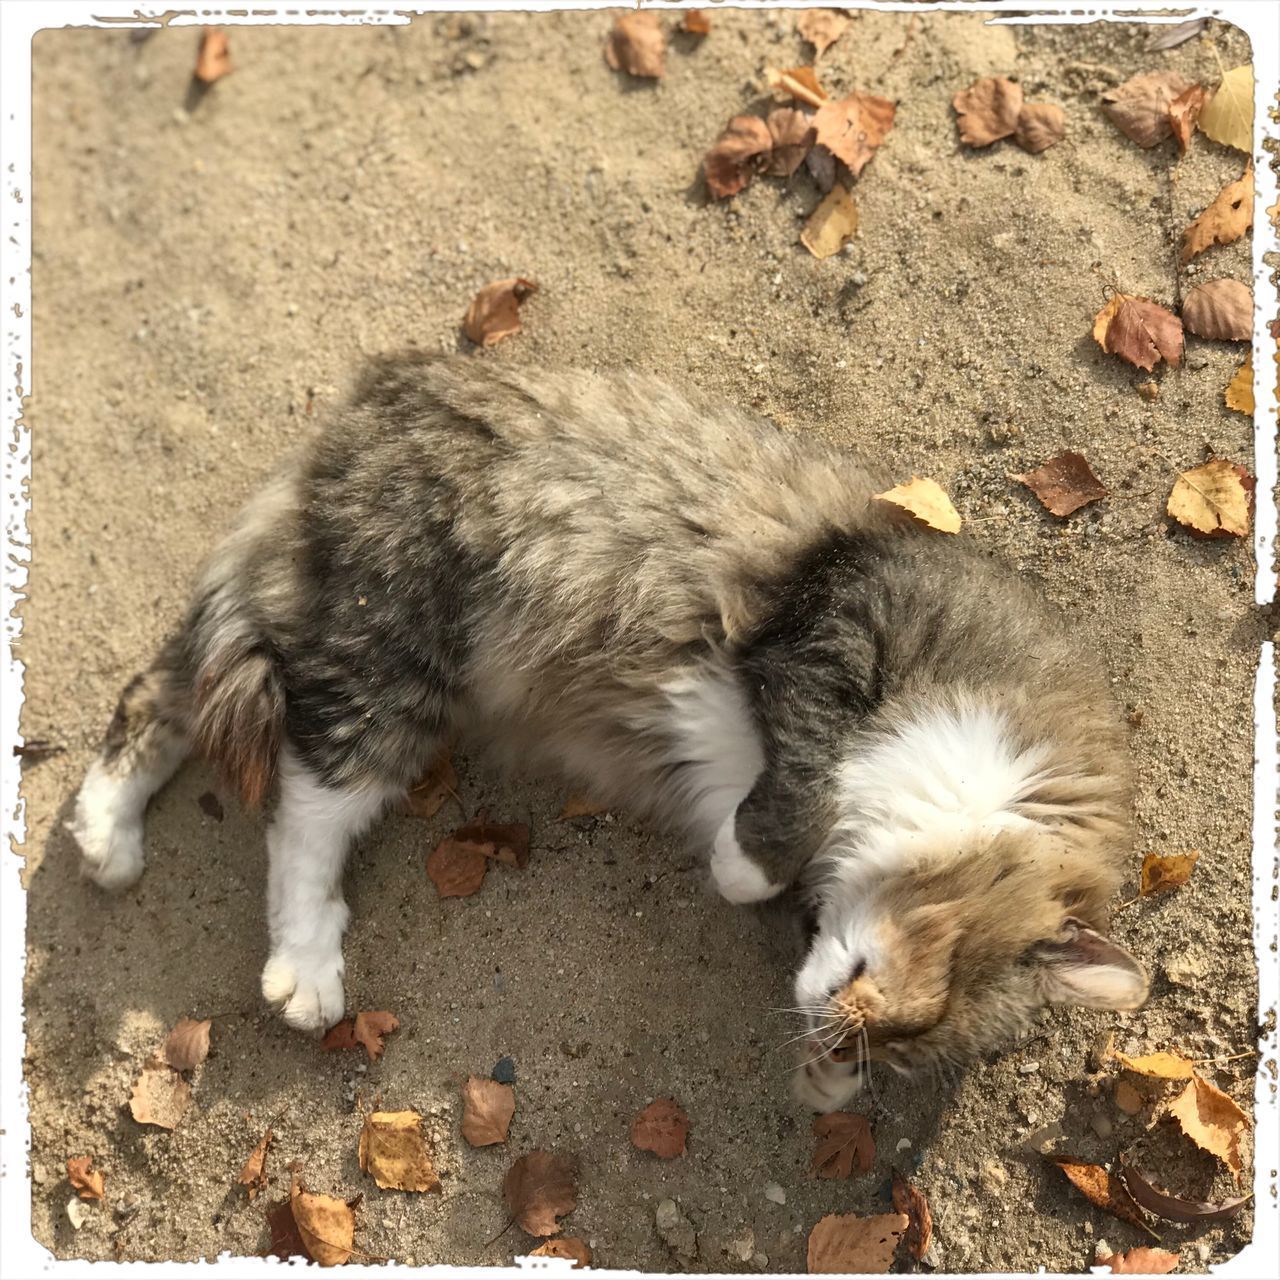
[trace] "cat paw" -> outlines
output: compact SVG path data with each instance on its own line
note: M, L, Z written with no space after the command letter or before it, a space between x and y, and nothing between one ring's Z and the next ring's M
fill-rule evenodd
M864 1073L855 1067L825 1059L815 1062L808 1062L794 1073L792 1091L797 1102L821 1113L838 1110L855 1096L863 1087Z
M82 872L105 890L118 891L136 882L144 870L143 829L141 819L120 819L110 778L95 766L87 776L77 798L74 815L65 825L75 840L82 854Z
M735 814L730 814L721 827L715 839L710 865L712 878L719 893L728 901L735 904L755 903L770 899L784 890L785 884L771 882L761 869L742 851L735 834Z
M310 954L299 952L279 951L269 958L262 974L262 992L267 1002L275 1007L288 1025L304 1032L319 1033L338 1022L345 1013L344 964L341 953Z

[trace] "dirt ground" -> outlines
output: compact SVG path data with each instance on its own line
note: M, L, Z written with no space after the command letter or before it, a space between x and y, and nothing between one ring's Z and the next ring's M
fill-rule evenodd
M897 125L854 189L863 223L851 251L819 263L796 240L818 194L809 179L760 180L734 201L707 203L699 159L730 115L762 105L765 69L809 60L789 14L717 12L709 39L675 39L662 84L629 82L600 57L608 13L434 17L397 29L233 29L234 72L198 99L189 94L194 32L46 31L35 47L33 575L21 656L28 667L24 733L67 748L26 770L30 928L26 1004L35 1234L63 1258L189 1259L265 1249L264 1198L249 1204L234 1177L269 1121L274 1201L297 1159L311 1188L362 1199L357 1242L370 1255L417 1263L500 1264L537 1243L507 1224L501 1178L515 1155L543 1146L578 1160L581 1200L565 1224L610 1268L803 1271L806 1233L823 1213L883 1211L891 1166L908 1171L932 1202L937 1240L925 1264L944 1271L1085 1270L1101 1237L1115 1247L1147 1243L1141 1233L1088 1207L1043 1154L1109 1159L1141 1133L1086 1063L1099 1032L1131 1052L1174 1046L1199 1059L1242 1053L1255 1042L1249 851L1252 674L1259 637L1246 543L1192 540L1163 515L1174 472L1216 453L1250 464L1251 423L1221 403L1243 346L1190 339L1184 368L1158 375L1159 399L1141 398L1142 374L1098 350L1089 328L1111 285L1173 304L1196 277L1249 275L1248 240L1212 250L1180 277L1176 235L1244 162L1201 136L1181 164L1171 143L1143 152L1100 114L1100 93L1138 71L1172 66L1197 81L1248 58L1244 37L1221 26L1169 53L1145 53L1141 26L992 27L977 14L863 14L820 62L829 89L867 89L898 100ZM534 856L523 874L497 867L476 897L440 902L423 872L424 855L461 815L390 819L362 843L349 868L348 1003L398 1013L403 1027L370 1068L287 1031L261 1007L263 835L225 794L221 821L197 804L216 781L192 763L152 805L147 876L117 900L83 883L63 820L121 688L160 643L213 536L332 402L362 354L400 346L465 349L458 319L479 285L517 273L539 281L520 334L477 360L653 370L759 407L788 428L855 445L945 485L980 543L1042 581L1108 663L1134 731L1141 852L1203 850L1192 885L1121 910L1114 930L1152 969L1152 1001L1131 1017L1054 1012L1033 1039L942 1092L886 1077L865 1100L880 1152L872 1173L843 1182L812 1179L810 1118L789 1100L786 1004L798 940L785 910L737 910L711 896L699 858L619 817L558 823L562 793L460 762L463 807L532 824ZM1006 73L1068 112L1069 140L1038 157L1005 142L975 153L958 147L950 97L977 76ZM356 1165L360 1110L374 1100L427 1115L444 1183L441 1196L379 1191ZM213 1016L213 1055L194 1075L194 1105L175 1133L137 1126L126 1109L131 1082L180 1016ZM1010 478L1066 447L1085 451L1113 495L1064 522L1049 516ZM514 1059L518 1105L508 1148L470 1149L459 1136L460 1078ZM674 1095L693 1119L688 1154L667 1163L629 1148L630 1118L655 1096ZM1190 1271L1232 1255L1250 1235L1249 1212L1207 1228L1161 1226ZM107 1173L107 1198L73 1229L64 1160L88 1152ZM673 1253L655 1230L655 1205L669 1196L697 1231L696 1258ZM1213 1068L1213 1079L1249 1108L1253 1066L1247 1057Z

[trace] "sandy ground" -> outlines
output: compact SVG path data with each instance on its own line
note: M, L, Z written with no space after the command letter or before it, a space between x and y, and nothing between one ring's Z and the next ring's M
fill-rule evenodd
M1250 685L1258 638L1247 545L1191 540L1162 514L1175 471L1213 452L1249 462L1251 423L1221 406L1240 346L1191 340L1184 369L1161 376L1158 401L1139 397L1140 373L1102 354L1088 334L1109 283L1171 303L1195 276L1175 273L1176 233L1243 164L1201 136L1181 165L1171 144L1144 153L1100 115L1099 93L1138 70L1174 66L1196 81L1248 57L1243 38L1223 27L1170 53L1145 54L1140 27L992 28L977 15L863 15L821 64L830 87L879 91L900 102L896 128L856 187L863 228L852 252L818 263L796 243L816 189L762 180L734 202L706 204L699 158L728 116L761 101L764 68L806 59L789 15L721 14L702 45L676 40L662 85L628 83L600 55L608 15L425 18L402 30L235 30L235 72L197 102L188 98L193 33L48 32L35 39L34 569L22 656L28 667L24 732L68 749L26 770L30 930L27 1011L35 1235L59 1256L185 1259L265 1248L263 1200L250 1205L232 1181L267 1121L274 1123L274 1199L298 1159L312 1188L362 1199L357 1242L373 1256L497 1265L534 1243L507 1224L499 1188L513 1156L542 1145L578 1159L582 1197L567 1224L610 1267L803 1270L805 1234L822 1213L882 1210L891 1165L910 1171L934 1205L937 1269L1085 1269L1101 1236L1117 1247L1144 1241L1070 1192L1042 1149L1105 1160L1140 1132L1086 1069L1090 1042L1108 1029L1130 1051L1174 1045L1199 1058L1240 1053L1254 1042L1249 890ZM1053 1013L1034 1040L942 1093L886 1078L867 1102L880 1150L873 1173L844 1183L811 1179L809 1118L788 1100L784 1005L797 941L784 911L735 910L710 896L697 858L619 818L558 824L559 794L462 762L464 806L533 825L534 858L524 874L498 869L475 898L438 902L422 858L458 816L387 820L351 860L350 1006L394 1009L404 1026L369 1070L283 1029L261 1006L263 835L227 796L221 822L196 803L216 783L194 763L153 804L146 878L118 900L83 884L62 820L122 685L159 644L212 537L337 394L361 354L409 343L454 350L466 301L483 282L519 272L539 280L523 334L478 359L652 369L758 406L789 428L860 446L946 485L981 543L1042 581L1109 663L1134 729L1141 851L1204 851L1191 888L1123 910L1115 931L1153 970L1151 1004L1133 1017ZM978 75L1007 72L1069 112L1070 140L1043 155L959 149L949 99ZM360 1111L374 1099L427 1114L445 1183L441 1197L378 1191L355 1162ZM213 1016L213 1056L194 1074L194 1107L174 1134L135 1125L126 1108L131 1082L167 1027L182 1015ZM458 1135L459 1081L507 1054L516 1061L518 1108L508 1149L470 1150ZM1008 480L1066 446L1086 452L1114 496L1063 523ZM663 1163L628 1148L629 1118L659 1094L678 1097L694 1123L687 1156ZM1249 1213L1208 1229L1163 1227L1189 1270L1233 1254L1250 1233ZM64 1159L86 1152L107 1172L108 1199L72 1229ZM699 1233L696 1259L675 1257L655 1232L654 1207L673 1196ZM1200 274L1248 276L1247 241L1205 254ZM1223 1064L1213 1077L1248 1107L1249 1059Z

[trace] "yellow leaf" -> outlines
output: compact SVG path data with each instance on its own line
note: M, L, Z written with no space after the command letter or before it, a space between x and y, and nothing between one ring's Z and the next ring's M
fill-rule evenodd
M1184 231L1181 261L1184 265L1201 252L1213 245L1232 243L1253 226L1254 172L1250 163L1240 179L1225 185L1211 203Z
M1192 1062L1177 1054L1164 1052L1133 1058L1116 1051L1113 1056L1126 1069L1147 1077L1162 1079L1175 1079L1190 1080L1194 1075L1194 1066Z
M1192 531L1208 537L1243 536L1248 535L1255 482L1241 466L1225 459L1216 458L1179 475L1167 504L1167 514Z
M1227 72L1213 95L1201 111L1198 124L1201 131L1215 141L1248 153L1252 151L1254 103L1254 76L1251 64L1245 64Z
M1180 887L1188 882L1200 855L1198 849L1187 853L1168 855L1148 854L1144 856L1141 872L1140 897Z
M817 206L801 232L800 241L816 258L825 259L839 252L856 231L859 219L857 206L847 189L837 183Z
M375 1112L367 1116L359 1138L358 1161L361 1169L371 1174L379 1187L416 1192L441 1191L441 1182L434 1168L423 1134L421 1116L411 1109L397 1112Z
M349 1260L353 1251L354 1215L349 1205L335 1197L306 1191L296 1180L289 1197L293 1216L303 1246L311 1258L321 1266L341 1266Z
M1239 1151L1240 1139L1250 1123L1248 1117L1228 1095L1201 1077L1196 1076L1169 1106L1169 1110L1178 1120L1185 1134L1200 1147L1220 1158L1237 1177L1242 1169Z
M907 484L901 484L883 493L873 495L876 500L888 503L907 511L929 527L942 532L954 534L961 528L961 518L944 490L933 479L913 477Z
M1255 411L1255 404L1253 388L1253 376L1252 355L1250 354L1244 363L1237 371L1225 390L1225 404L1228 409L1252 416Z

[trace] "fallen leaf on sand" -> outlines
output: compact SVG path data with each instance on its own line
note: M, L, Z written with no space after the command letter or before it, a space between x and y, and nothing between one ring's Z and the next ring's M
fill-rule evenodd
M1116 1254L1099 1254L1095 1256L1094 1265L1111 1267L1111 1274L1152 1275L1168 1274L1176 1268L1180 1257L1177 1253L1155 1248L1139 1247Z
M969 88L954 94L953 107L957 114L957 124L961 140L966 145L973 147L984 147L1014 134L1023 105L1023 91L1020 85L1004 77L985 77L974 82Z
M506 1142L510 1123L514 1114L515 1100L514 1090L510 1085L496 1082L491 1079L469 1075L463 1087L464 1110L461 1125L462 1135L471 1146L478 1147Z
M503 1189L508 1206L521 1228L531 1235L548 1236L556 1234L561 1228L555 1219L572 1211L578 1201L574 1170L567 1160L542 1150L537 1150L518 1159L507 1173Z
M263 1137L245 1162L237 1179L237 1183L245 1187L247 1191L248 1199L252 1201L267 1184L265 1162L269 1146L273 1137L273 1131L268 1127Z
M909 1227L909 1218L904 1214L895 1213L862 1217L852 1214L828 1215L819 1220L808 1236L807 1269L810 1274L883 1274L889 1271L899 1239Z
M1144 148L1154 147L1170 136L1172 129L1170 109L1174 100L1191 88L1190 83L1175 70L1139 73L1103 95L1103 110L1123 133Z
M766 121L772 141L772 150L765 163L763 171L767 176L790 177L803 162L814 141L814 131L810 115L803 111L788 107L777 107L770 111Z
M1151 52L1172 49L1193 38L1204 30L1207 24L1207 18L1195 18L1183 22L1170 25L1155 26L1145 44L1146 51Z
M439 898L470 896L479 890L487 872L490 859L472 844L457 841L452 835L444 838L426 858L426 872L435 885Z
M565 821L578 818L599 816L608 812L608 808L580 795L575 794L569 796L557 816L557 821Z
M366 1117L359 1137L358 1160L361 1170L370 1174L380 1188L417 1192L439 1192L442 1188L423 1134L421 1116L412 1109L393 1112L373 1112Z
M929 527L942 532L954 534L961 528L961 518L943 489L933 479L914 477L907 483L898 485L888 491L874 495L875 499L892 505L906 511Z
M1209 339L1234 340L1247 340L1252 338L1253 304L1252 290L1238 279L1222 278L1198 284L1187 293L1182 305L1182 317L1186 329L1197 336Z
M1195 1075L1194 1064L1189 1060L1176 1053L1162 1052L1132 1058L1118 1051L1113 1054L1115 1059L1123 1068L1149 1078L1171 1080L1176 1079L1189 1080Z
M678 24L679 29L686 34L701 36L706 36L712 31L712 25L711 18L701 10L695 9L689 9L684 11L683 15Z
M665 72L665 38L659 17L655 13L640 11L621 15L616 19L607 39L604 57L612 70L621 70L633 76L645 78L661 78Z
M211 1019L197 1020L183 1017L170 1032L164 1043L161 1056L168 1065L179 1071L190 1070L205 1061L210 1049Z
M1079 452L1065 451L1047 461L1034 471L1017 475L1016 479L1030 489L1043 506L1055 516L1064 517L1092 502L1107 496L1108 491L1093 473L1086 459Z
M1205 100L1206 92L1202 85L1195 84L1172 100L1170 107L1170 123L1172 132L1178 143L1181 153L1185 154L1189 146L1191 137L1195 129Z
M920 1261L929 1248L932 1236L932 1216L925 1196L909 1182L895 1168L892 1172L891 1192L894 1210L908 1217L909 1225L904 1237L904 1245L915 1260Z
M507 866L522 869L527 866L529 855L529 831L527 825L522 823L494 823L489 821L482 810L472 821L456 829L449 838L458 844L472 848L487 858L495 860Z
M133 1087L130 1100L130 1111L135 1121L168 1130L175 1129L191 1103L191 1087L181 1075L159 1059L150 1059Z
M774 143L766 122L758 116L746 114L733 117L704 157L703 163L706 185L712 197L720 199L737 194L748 186L753 176L763 168Z
M1199 850L1185 853L1168 855L1150 854L1144 855L1141 871L1139 896L1145 896L1174 889L1185 885L1189 880L1200 855Z
M194 72L195 78L205 84L210 84L234 70L230 60L228 38L220 29L209 27L205 27L200 40Z
M1033 154L1040 153L1062 140L1066 133L1065 113L1061 107L1050 103L1026 103L1018 114L1014 135L1015 141L1026 151Z
M852 237L858 226L859 218L858 209L848 190L843 185L837 184L818 204L804 226L800 236L801 243L818 259L825 259L839 252Z
M103 1200L105 1186L105 1175L101 1170L92 1170L93 1157L89 1156L67 1158L66 1164L67 1173L71 1184L82 1200Z
M1243 537L1248 534L1254 495L1255 481L1243 467L1226 459L1217 458L1180 474L1167 503L1167 514L1197 534L1210 537Z
M814 45L815 57L820 57L822 53L836 41L849 25L850 20L846 15L830 9L806 9L796 18L795 27L801 38Z
M473 342L486 348L521 330L519 307L537 288L536 283L521 276L495 281L481 289L469 305L463 319L464 333Z
M1084 1196L1094 1206L1153 1235L1140 1209L1119 1178L1100 1166L1076 1161L1063 1157L1051 1157L1052 1161Z
M378 1061L384 1053L384 1037L398 1030L400 1024L397 1017L388 1011L366 1011L357 1013L353 1019L343 1019L326 1033L320 1044L321 1050L330 1051L363 1047L370 1061Z
M869 1121L863 1115L844 1112L834 1112L815 1117L811 1129L818 1139L811 1161L811 1172L821 1178L848 1178L855 1172L866 1173L875 1161L876 1148Z
M1177 1222L1202 1222L1226 1219L1235 1216L1252 1198L1251 1194L1228 1201L1217 1203L1195 1201L1176 1196L1158 1187L1127 1161L1122 1154L1120 1158L1121 1175L1134 1199L1143 1207L1160 1217Z
M1181 261L1184 265L1198 254L1214 244L1226 244L1235 241L1253 225L1254 172L1251 164L1240 179L1225 185L1209 206L1189 225L1183 234Z
M567 1258L574 1261L574 1269L589 1266L592 1260L592 1252L585 1242L575 1237L559 1237L546 1240L539 1246L531 1251L530 1256Z
M819 83L815 69L811 67L796 67L784 70L766 67L765 74L767 84L777 100L790 98L818 108L829 100L828 95Z
M1226 407L1231 410L1251 416L1255 413L1255 402L1253 388L1253 377L1252 354L1250 353L1243 365L1238 369L1225 390L1224 396Z
M689 1118L673 1099L664 1097L654 1100L636 1116L632 1124L630 1136L633 1146L640 1150L649 1151L663 1159L671 1159L684 1154L689 1127Z
M888 99L856 91L843 99L826 102L819 107L813 118L816 143L823 145L857 177L872 158L892 127L896 112L894 104Z
M1241 1138L1250 1125L1249 1118L1230 1096L1202 1077L1196 1076L1169 1105L1169 1112L1176 1117L1184 1133L1197 1145L1219 1158L1237 1178L1241 1170L1239 1147Z
M1176 366L1182 358L1184 340L1182 321L1169 310L1147 298L1117 293L1094 318L1093 337L1106 352L1115 354L1136 367L1150 371L1163 359Z
M435 816L449 797L456 796L458 777L448 754L441 752L433 760L423 778L408 791L404 807L406 812L417 817L430 818Z
M291 1194L290 1203L297 1232L307 1256L322 1266L344 1265L352 1256L355 1224L352 1209L347 1203L335 1197L306 1191L300 1182L295 1181Z
M1199 119L1199 128L1212 140L1248 153L1253 150L1254 78L1252 64L1246 64L1227 71L1217 88L1202 107Z

